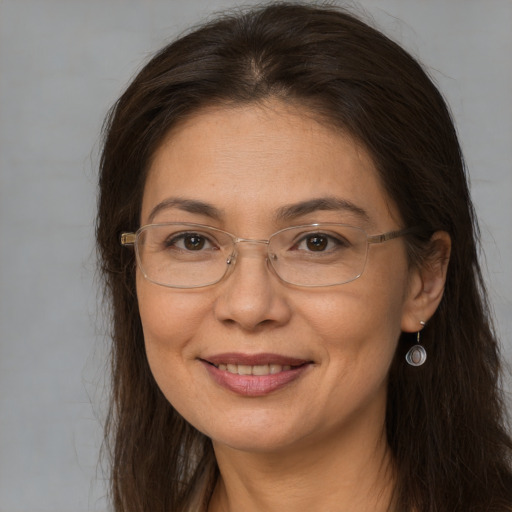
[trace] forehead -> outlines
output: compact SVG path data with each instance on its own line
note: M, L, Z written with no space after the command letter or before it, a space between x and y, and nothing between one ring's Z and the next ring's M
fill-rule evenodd
M263 211L268 216L286 206L319 198L335 198L368 211L371 223L384 216L394 217L394 210L384 191L372 161L366 150L351 137L315 119L308 110L278 102L261 105L207 108L188 118L172 129L154 155L149 171L144 192L141 220L144 224L156 206L166 201L171 204L173 199L199 201L210 204L224 215L260 217ZM165 218L160 217L159 221L167 221L172 209Z

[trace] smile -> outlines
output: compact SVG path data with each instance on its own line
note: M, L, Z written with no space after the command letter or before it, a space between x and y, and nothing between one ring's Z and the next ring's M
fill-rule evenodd
M217 366L217 368L222 371L226 371L232 374L261 376L277 374L283 371L287 371L291 370L292 366L288 365L272 364L258 365L228 364L222 364L222 363Z
M206 358L200 360L209 375L217 385L238 395L250 397L261 397L286 387L303 376L313 365L313 361L271 354L246 355L242 354L219 354L219 355Z

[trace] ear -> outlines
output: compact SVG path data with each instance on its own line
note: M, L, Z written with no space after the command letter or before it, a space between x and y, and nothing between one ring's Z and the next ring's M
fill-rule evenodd
M451 239L447 232L439 231L433 234L430 241L430 251L425 260L415 267L411 268L409 278L409 285L402 315L402 332L418 332L422 327L420 322L427 322L434 314L443 296L451 248Z

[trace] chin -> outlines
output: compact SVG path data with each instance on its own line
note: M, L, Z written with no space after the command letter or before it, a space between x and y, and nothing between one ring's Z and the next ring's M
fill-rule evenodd
M220 423L217 419L217 425L208 422L209 426L204 428L204 424L199 424L195 427L212 440L213 443L216 448L224 446L234 450L256 453L265 453L269 454L281 451L294 444L307 434L292 427L288 428L273 417L269 419L253 417L244 421L239 421L227 420Z
M232 450L249 453L265 454L269 455L278 453L287 450L292 444L289 436L285 435L269 435L268 431L259 432L256 436L253 431L249 433L243 432L230 436L228 435L217 438L211 438L215 449L226 447Z

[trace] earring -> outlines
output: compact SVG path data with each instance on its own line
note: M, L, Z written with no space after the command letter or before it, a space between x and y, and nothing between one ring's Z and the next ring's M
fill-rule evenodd
M417 334L416 344L409 349L405 357L408 364L412 366L420 366L424 364L427 358L427 354L426 350L420 343L420 331L418 331ZM420 324L424 327L426 322L420 320Z

